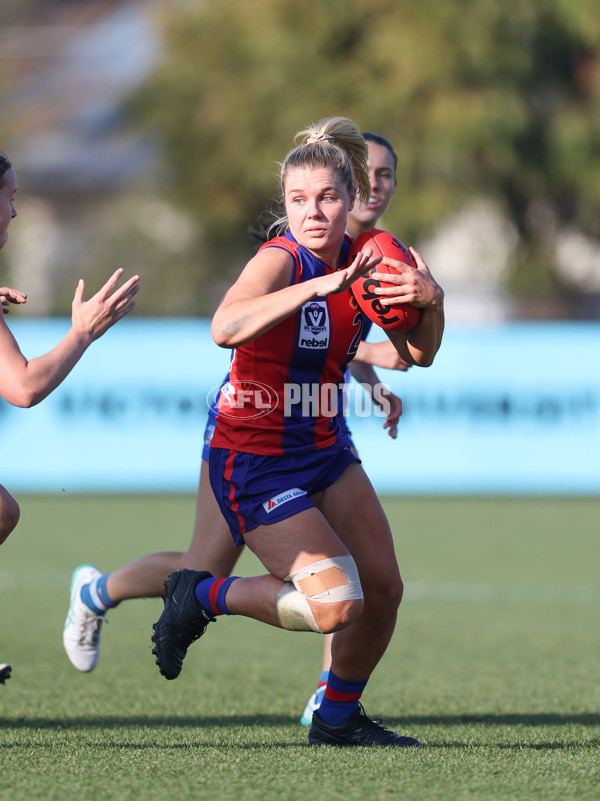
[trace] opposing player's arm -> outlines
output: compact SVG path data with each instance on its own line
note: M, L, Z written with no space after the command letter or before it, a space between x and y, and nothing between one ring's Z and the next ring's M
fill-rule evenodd
M80 280L75 293L72 306L72 325L65 337L49 352L29 360L22 353L4 318L0 315L0 395L11 404L22 407L30 407L37 404L53 391L67 376L93 341L101 336L113 325L134 307L133 299L138 289L139 276L134 276L117 289L116 285L124 271L118 269L101 289L87 302L83 300L84 282Z
M0 318L0 395L7 401L16 406L27 408L37 404L59 385L79 359L87 347L71 329L65 338L52 351L39 357L29 360L23 355L16 340L2 318Z
M8 307L10 303L17 304L21 304L26 303L27 297L26 293L7 287L0 287L0 304L4 307ZM9 312L8 308L3 308L2 310L4 314L8 314Z

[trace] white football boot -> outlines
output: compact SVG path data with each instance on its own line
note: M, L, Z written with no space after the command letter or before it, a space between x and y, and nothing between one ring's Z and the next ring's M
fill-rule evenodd
M76 568L72 576L69 607L63 633L63 644L68 657L75 668L82 672L88 672L94 669L98 661L100 648L101 630L106 617L94 613L81 599L81 591L82 587L101 575L100 571L92 565L86 564Z
M300 721L303 726L310 726L312 722L313 712L319 708L324 696L326 685L321 685L309 699L306 707Z

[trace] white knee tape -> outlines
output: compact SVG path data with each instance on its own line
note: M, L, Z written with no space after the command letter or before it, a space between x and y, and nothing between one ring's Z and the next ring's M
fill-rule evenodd
M277 596L277 612L279 620L283 628L292 631L313 631L321 633L321 630L317 623L313 614L309 603L305 595L297 590L295 586L290 582L286 581Z
M286 581L292 581L298 590L311 600L325 603L346 600L363 599L363 594L357 569L353 557L348 555L325 559L307 566L286 577Z
M363 594L357 569L353 558L348 555L321 560L297 571L286 577L284 586L277 597L277 610L279 619L283 627L290 630L321 631L316 621L308 600L324 603L363 599Z

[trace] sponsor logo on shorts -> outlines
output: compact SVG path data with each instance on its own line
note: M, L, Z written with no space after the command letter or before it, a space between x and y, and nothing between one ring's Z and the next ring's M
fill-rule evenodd
M330 324L328 308L325 300L314 300L302 307L300 317L300 327L298 344L300 348L315 349L328 349L330 338Z
M293 499L307 494L307 492L298 488L292 488L277 495L264 502L262 505L266 512L269 513L283 504Z

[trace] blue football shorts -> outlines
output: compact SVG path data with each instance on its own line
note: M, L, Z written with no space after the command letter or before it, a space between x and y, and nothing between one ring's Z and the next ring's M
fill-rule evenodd
M243 534L261 525L267 525L283 520L313 506L310 496L331 486L342 474L350 464L361 461L345 443L338 443L325 449L294 455L266 456L219 448L210 448L209 460L210 482L223 515L228 524L236 546L244 544Z

